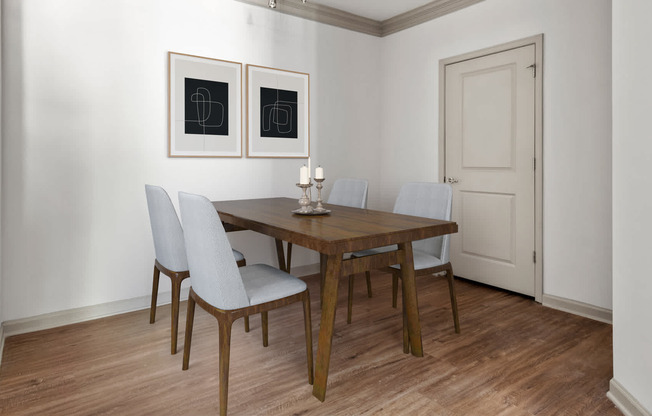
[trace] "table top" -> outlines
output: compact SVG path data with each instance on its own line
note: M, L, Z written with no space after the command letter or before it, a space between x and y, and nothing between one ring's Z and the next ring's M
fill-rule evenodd
M365 209L323 204L331 213L326 215L312 216L293 214L292 210L299 208L297 200L289 198L267 198L226 201L218 201L212 202L223 222L271 236L275 238L297 244L324 254L333 254L357 251L371 248L434 237L457 232L457 224L453 222Z

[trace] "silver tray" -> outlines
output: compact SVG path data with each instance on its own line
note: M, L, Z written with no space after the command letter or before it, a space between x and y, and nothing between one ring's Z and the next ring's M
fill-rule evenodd
M332 211L327 209L323 211L319 211L319 212L314 210L311 212L307 213L299 212L300 211L300 207L299 209L293 210L292 213L299 215L310 216L314 216L330 214L331 212Z

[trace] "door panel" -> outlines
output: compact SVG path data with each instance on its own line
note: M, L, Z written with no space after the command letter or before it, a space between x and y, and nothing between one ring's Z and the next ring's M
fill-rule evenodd
M491 71L477 73L463 78L462 122L464 127L462 132L463 164L464 168L512 168L512 163L514 136L513 132L514 104L511 85L513 78L513 67L492 69ZM486 146L487 132L491 132L492 146Z
M486 258L513 264L514 260L514 195L507 195L491 193L467 192L461 192L460 205L460 222L464 223L461 252L467 256L473 256Z
M484 283L529 295L535 295L535 265L533 259L535 244L535 181L533 164L535 148L534 125L535 103L535 85L532 68L528 68L535 60L534 44L452 64L446 66L445 103L445 174L454 181L453 220L459 224L459 232L451 238L451 258L456 275Z

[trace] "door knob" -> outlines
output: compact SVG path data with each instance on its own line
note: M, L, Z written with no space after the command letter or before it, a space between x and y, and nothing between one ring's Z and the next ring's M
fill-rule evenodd
M456 178L454 178L448 177L447 180L448 183L453 184L458 183L458 179Z

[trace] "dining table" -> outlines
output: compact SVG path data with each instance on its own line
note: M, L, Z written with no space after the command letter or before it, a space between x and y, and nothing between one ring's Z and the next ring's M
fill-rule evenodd
M330 212L322 215L301 215L291 212L299 207L296 199L280 197L276 198L250 199L212 202L227 231L250 230L275 238L280 270L287 270L289 265L284 259L282 241L320 252L321 288L321 317L315 366L315 375L312 394L321 401L325 401L340 276L353 274L400 264L409 340L409 349L414 356L422 358L423 354L413 259L412 242L419 240L457 232L458 227L455 222L405 215L382 211L324 204ZM396 245L396 250L361 257L347 258L343 254L391 245Z

